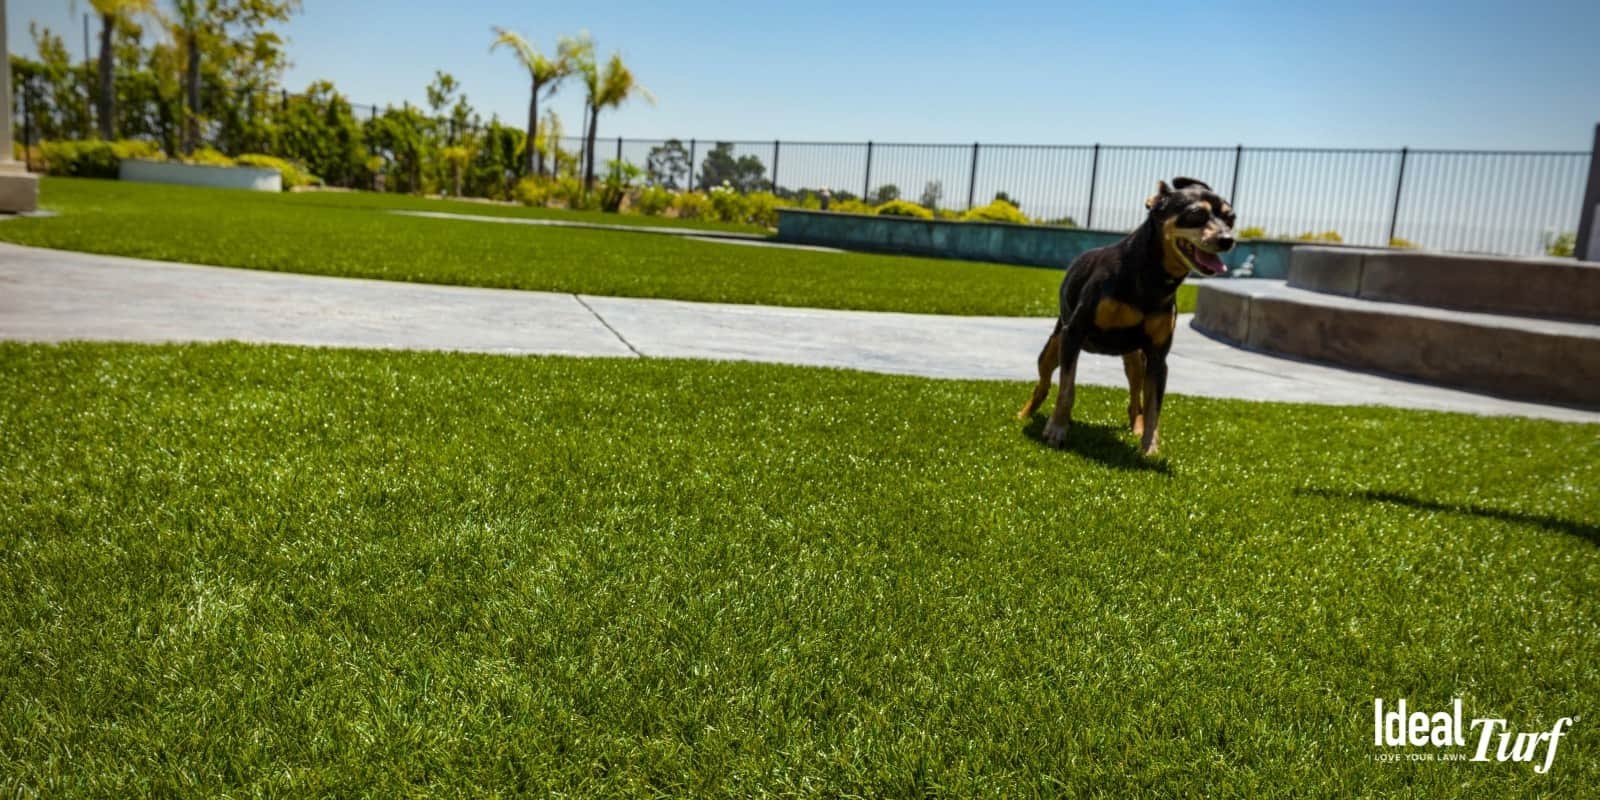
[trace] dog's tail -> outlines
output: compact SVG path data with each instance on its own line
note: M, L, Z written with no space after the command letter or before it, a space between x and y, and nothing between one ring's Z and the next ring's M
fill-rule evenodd
M1039 380L1028 401L1018 414L1018 419L1025 420L1031 417L1043 403L1049 392L1053 374L1060 365L1060 356L1062 325L1058 319L1037 360Z

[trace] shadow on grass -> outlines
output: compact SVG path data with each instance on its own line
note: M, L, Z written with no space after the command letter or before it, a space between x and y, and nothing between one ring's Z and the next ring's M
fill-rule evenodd
M1151 471L1171 476L1174 472L1165 457L1148 458L1141 453L1130 432L1119 426L1073 421L1068 430L1064 449L1115 469L1133 471ZM1044 447L1049 447L1042 435L1048 419L1045 414L1034 414L1022 431L1024 435Z
M1584 538L1600 546L1600 526L1552 516L1510 511L1474 504L1445 503L1423 499L1397 492L1378 490L1336 490L1312 488L1295 489L1298 494L1338 500L1351 500L1399 505L1422 510L1468 515L1501 521L1538 526L1548 530Z

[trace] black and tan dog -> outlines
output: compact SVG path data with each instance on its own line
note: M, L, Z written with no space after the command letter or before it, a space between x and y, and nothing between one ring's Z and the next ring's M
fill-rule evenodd
M1170 186L1160 181L1156 194L1147 200L1148 216L1138 229L1117 243L1083 253L1070 264L1060 290L1060 316L1038 360L1039 382L1018 418L1028 419L1048 396L1052 374L1058 365L1063 373L1056 403L1043 437L1052 447L1063 445L1074 401L1076 365L1080 351L1122 356L1130 390L1129 421L1146 455L1155 453L1159 445L1159 425L1167 375L1167 359L1176 322L1175 293L1192 269L1210 276L1227 271L1218 254L1232 249L1235 216L1229 203L1200 181L1179 177Z

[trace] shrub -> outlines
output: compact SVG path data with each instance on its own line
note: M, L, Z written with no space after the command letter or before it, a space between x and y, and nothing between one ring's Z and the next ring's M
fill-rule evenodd
M875 210L876 215L903 217L922 219L933 219L933 213L919 205L905 200L892 200L881 205Z
M550 193L550 181L536 177L527 177L520 180L513 189L513 197L520 204L532 207L543 207L547 203Z
M1547 255L1561 257L1570 257L1575 254L1576 246L1576 233L1568 232L1557 235L1547 234L1544 240L1544 248Z
M747 216L746 203L743 195L734 190L726 181L721 185L713 188L708 194L713 216L717 220L725 222L743 222Z
M89 140L73 141L43 142L40 147L44 171L52 175L73 177L116 178L121 160L135 159L163 160L164 156L157 143L134 140L111 142Z
M1404 238L1395 237L1390 239L1388 247L1400 249L1419 249L1419 245Z
M745 196L746 221L753 224L771 228L778 225L778 208L785 207L789 204L771 192L756 192Z
M1309 232L1305 232L1295 237L1299 241L1317 242L1342 243L1342 237L1337 231L1331 230L1319 233Z
M586 191L582 180L574 176L567 176L559 179L551 185L548 198L553 199L560 203L566 208L574 210L596 210L599 206L599 197Z
M1237 232L1237 238L1241 240L1256 239L1263 239L1268 236L1264 228L1259 226L1251 226L1242 229Z
M635 196L632 203L632 209L637 213L649 216L658 216L663 214L673 205L674 195L671 191L659 186L645 186Z
M829 210L834 212L872 215L876 213L876 208L855 198L846 198L840 199L836 198L830 203Z
M612 160L607 163L607 171L599 191L599 204L602 211L613 213L619 212L623 200L636 180L642 175L642 170L636 166L622 161Z
M184 163L209 166L235 166L235 160L212 148L200 148L182 159Z
M283 189L287 191L292 188L311 185L322 185L322 180L306 171L297 164L288 160L261 154L243 154L233 161L242 166L276 169L282 177Z
M671 207L676 217L684 219L703 219L710 218L713 213L710 199L704 193L691 191L677 194L672 201Z
M971 209L964 214L962 219L969 221L999 222L1017 224L1029 224L1030 220L1014 205L1002 199L997 199L988 205Z
M1069 215L1043 222L1042 224L1048 226L1071 228L1076 228L1080 227L1074 218Z

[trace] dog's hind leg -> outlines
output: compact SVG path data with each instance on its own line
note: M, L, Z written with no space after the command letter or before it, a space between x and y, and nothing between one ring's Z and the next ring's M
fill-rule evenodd
M1059 324L1047 341L1038 358L1038 382L1029 400L1017 415L1019 419L1026 420L1040 407L1048 395L1052 376L1060 362L1061 331Z
M1145 359L1142 351L1134 351L1123 355L1125 374L1128 380L1130 397L1128 409L1128 414L1131 428L1134 436L1142 436L1145 424L1143 396L1145 377Z
M1087 334L1087 328L1092 317L1092 310L1087 312L1081 307L1063 328L1060 336L1059 359L1061 370L1060 383L1054 410L1043 432L1044 441L1051 446L1059 448L1064 446L1075 398L1075 379L1077 362Z

